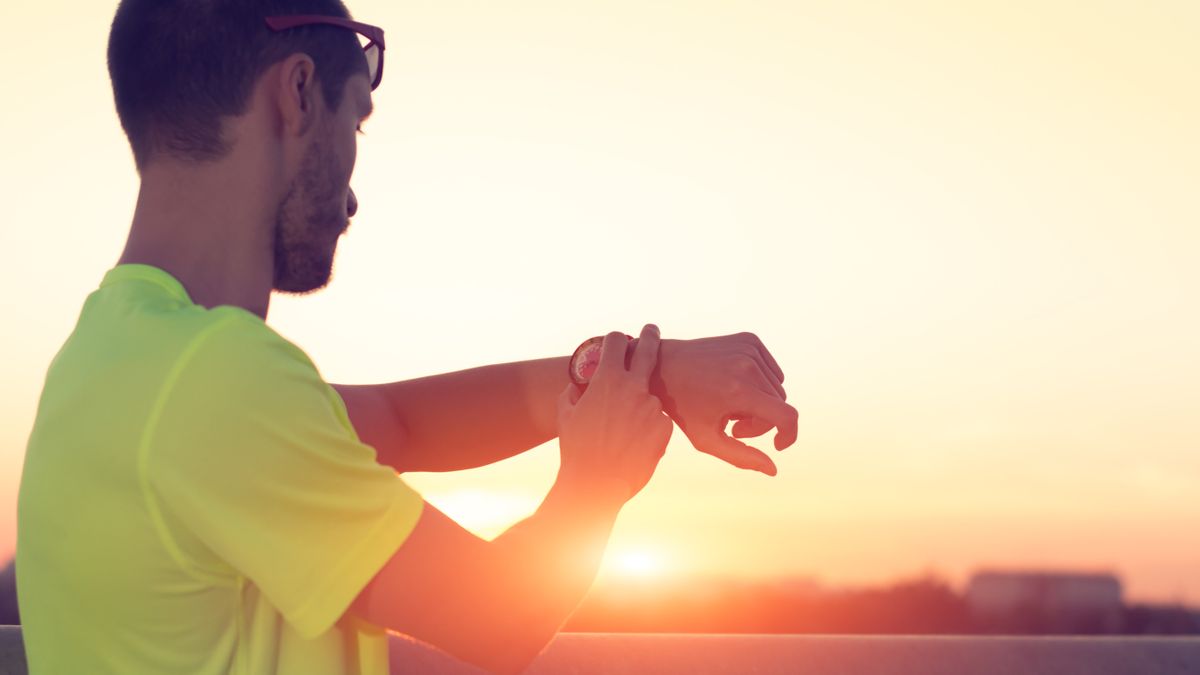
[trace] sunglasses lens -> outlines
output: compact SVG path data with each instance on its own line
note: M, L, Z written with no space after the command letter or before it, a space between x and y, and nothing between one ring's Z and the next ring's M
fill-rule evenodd
M368 76L372 89L378 86L382 56L382 51L376 43L371 43L365 50L365 54L368 66Z

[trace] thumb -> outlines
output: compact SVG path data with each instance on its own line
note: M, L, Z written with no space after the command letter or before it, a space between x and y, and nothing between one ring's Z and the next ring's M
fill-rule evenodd
M759 471L769 476L776 476L777 468L772 460L764 453L757 449L718 431L712 431L691 439L696 449L716 457L736 467L746 469Z

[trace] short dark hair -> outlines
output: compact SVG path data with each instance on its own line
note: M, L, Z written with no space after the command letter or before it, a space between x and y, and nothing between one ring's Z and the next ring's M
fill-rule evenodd
M221 133L222 117L244 114L255 83L270 66L300 51L312 57L325 104L335 110L340 104L348 77L367 68L360 43L353 32L336 26L314 25L273 32L265 23L266 16L312 14L351 18L341 0L121 0L112 23L108 46L108 65L118 115L131 145L139 172L154 153L161 152L180 159L200 161L220 159L230 148Z

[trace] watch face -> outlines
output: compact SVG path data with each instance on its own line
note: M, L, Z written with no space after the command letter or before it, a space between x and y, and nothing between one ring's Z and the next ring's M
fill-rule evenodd
M571 381L579 385L587 385L595 374L599 364L603 346L604 336L597 336L587 340L577 348L570 360L569 370ZM629 367L629 351L627 348L625 358L625 366ZM631 335L624 335L631 344L634 339Z
M588 383L594 375L599 364L603 341L603 336L588 339L577 348L570 361L570 376L572 381L577 384L584 385Z

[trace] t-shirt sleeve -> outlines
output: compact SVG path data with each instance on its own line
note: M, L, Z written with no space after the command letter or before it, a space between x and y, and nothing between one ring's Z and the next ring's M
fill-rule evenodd
M158 418L152 429L144 469L155 498L203 543L244 577L253 582L303 636L314 637L329 629L411 532L421 512L423 500L390 469L377 463L374 449L358 440L337 396L302 352L263 325L234 314L199 337L181 359L160 396Z

